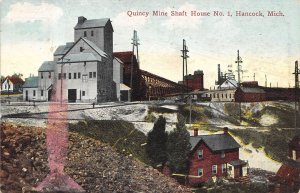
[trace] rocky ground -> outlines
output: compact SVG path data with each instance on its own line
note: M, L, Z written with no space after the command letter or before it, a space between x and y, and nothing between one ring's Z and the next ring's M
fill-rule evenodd
M153 168L133 159L132 157L119 154L111 147L99 141L73 133L69 133L69 142L68 161L66 165L65 172L69 175L87 192L181 192L190 192L190 190L180 185L170 178L166 177ZM45 133L43 128L21 126L13 124L1 123L1 157L0 184L2 192L17 193L27 190L32 190L46 177L49 172L47 161L47 152L45 142Z

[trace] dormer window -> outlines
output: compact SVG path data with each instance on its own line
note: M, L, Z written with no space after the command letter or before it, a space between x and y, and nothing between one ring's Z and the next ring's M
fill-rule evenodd
M91 36L94 36L94 33L92 29L91 34Z
M84 31L84 37L87 37L87 31Z

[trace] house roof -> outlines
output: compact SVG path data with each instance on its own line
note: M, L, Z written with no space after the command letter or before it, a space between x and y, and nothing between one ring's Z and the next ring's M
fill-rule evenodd
M24 82L23 88L37 88L38 86L38 78L37 76L35 77L30 77L25 79L25 84Z
M102 19L97 19L85 20L85 21L81 23L77 23L75 27L74 28L75 30L79 29L94 28L100 27L104 27L110 19L108 18L100 18Z
M51 61L47 61L43 62L39 69L37 70L41 72L46 71L54 71L54 70L56 63L57 62Z
M60 55L64 55L74 44L74 42L67 42L66 45L61 45L55 50L54 55L55 56Z
M242 92L247 93L265 93L265 91L263 89L259 88L245 87L240 87L242 91Z
M230 165L235 166L242 166L247 164L248 163L242 160L238 159L239 160L236 160L228 162Z
M210 135L206 135L192 136L190 138L190 142L192 147L191 150L195 150L194 149L200 141L202 141L213 151L217 151L228 150L233 149L240 148L240 146L234 139L231 135L227 134L214 134Z
M6 78L7 79L14 84L19 84L23 85L24 83L24 82L20 77L16 76L7 76L4 80L3 82L5 82Z

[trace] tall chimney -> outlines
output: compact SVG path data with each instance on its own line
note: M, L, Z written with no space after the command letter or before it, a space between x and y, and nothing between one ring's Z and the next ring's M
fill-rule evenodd
M81 24L86 20L88 20L83 16L79 16L78 19L78 23Z
M224 134L228 134L228 129L229 131L228 127L225 127L223 128Z
M198 128L194 128L194 136L198 136Z

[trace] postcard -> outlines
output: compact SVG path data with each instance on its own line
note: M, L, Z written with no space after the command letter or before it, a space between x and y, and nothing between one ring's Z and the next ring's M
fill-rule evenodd
M299 83L300 67L298 63L300 59L300 1L296 0L229 0L221 1L195 0L149 1L127 0L0 0L1 30L0 44L1 78L1 133L1 145L0 192L146 192L194 192L198 193L221 192L300 193L300 94Z

